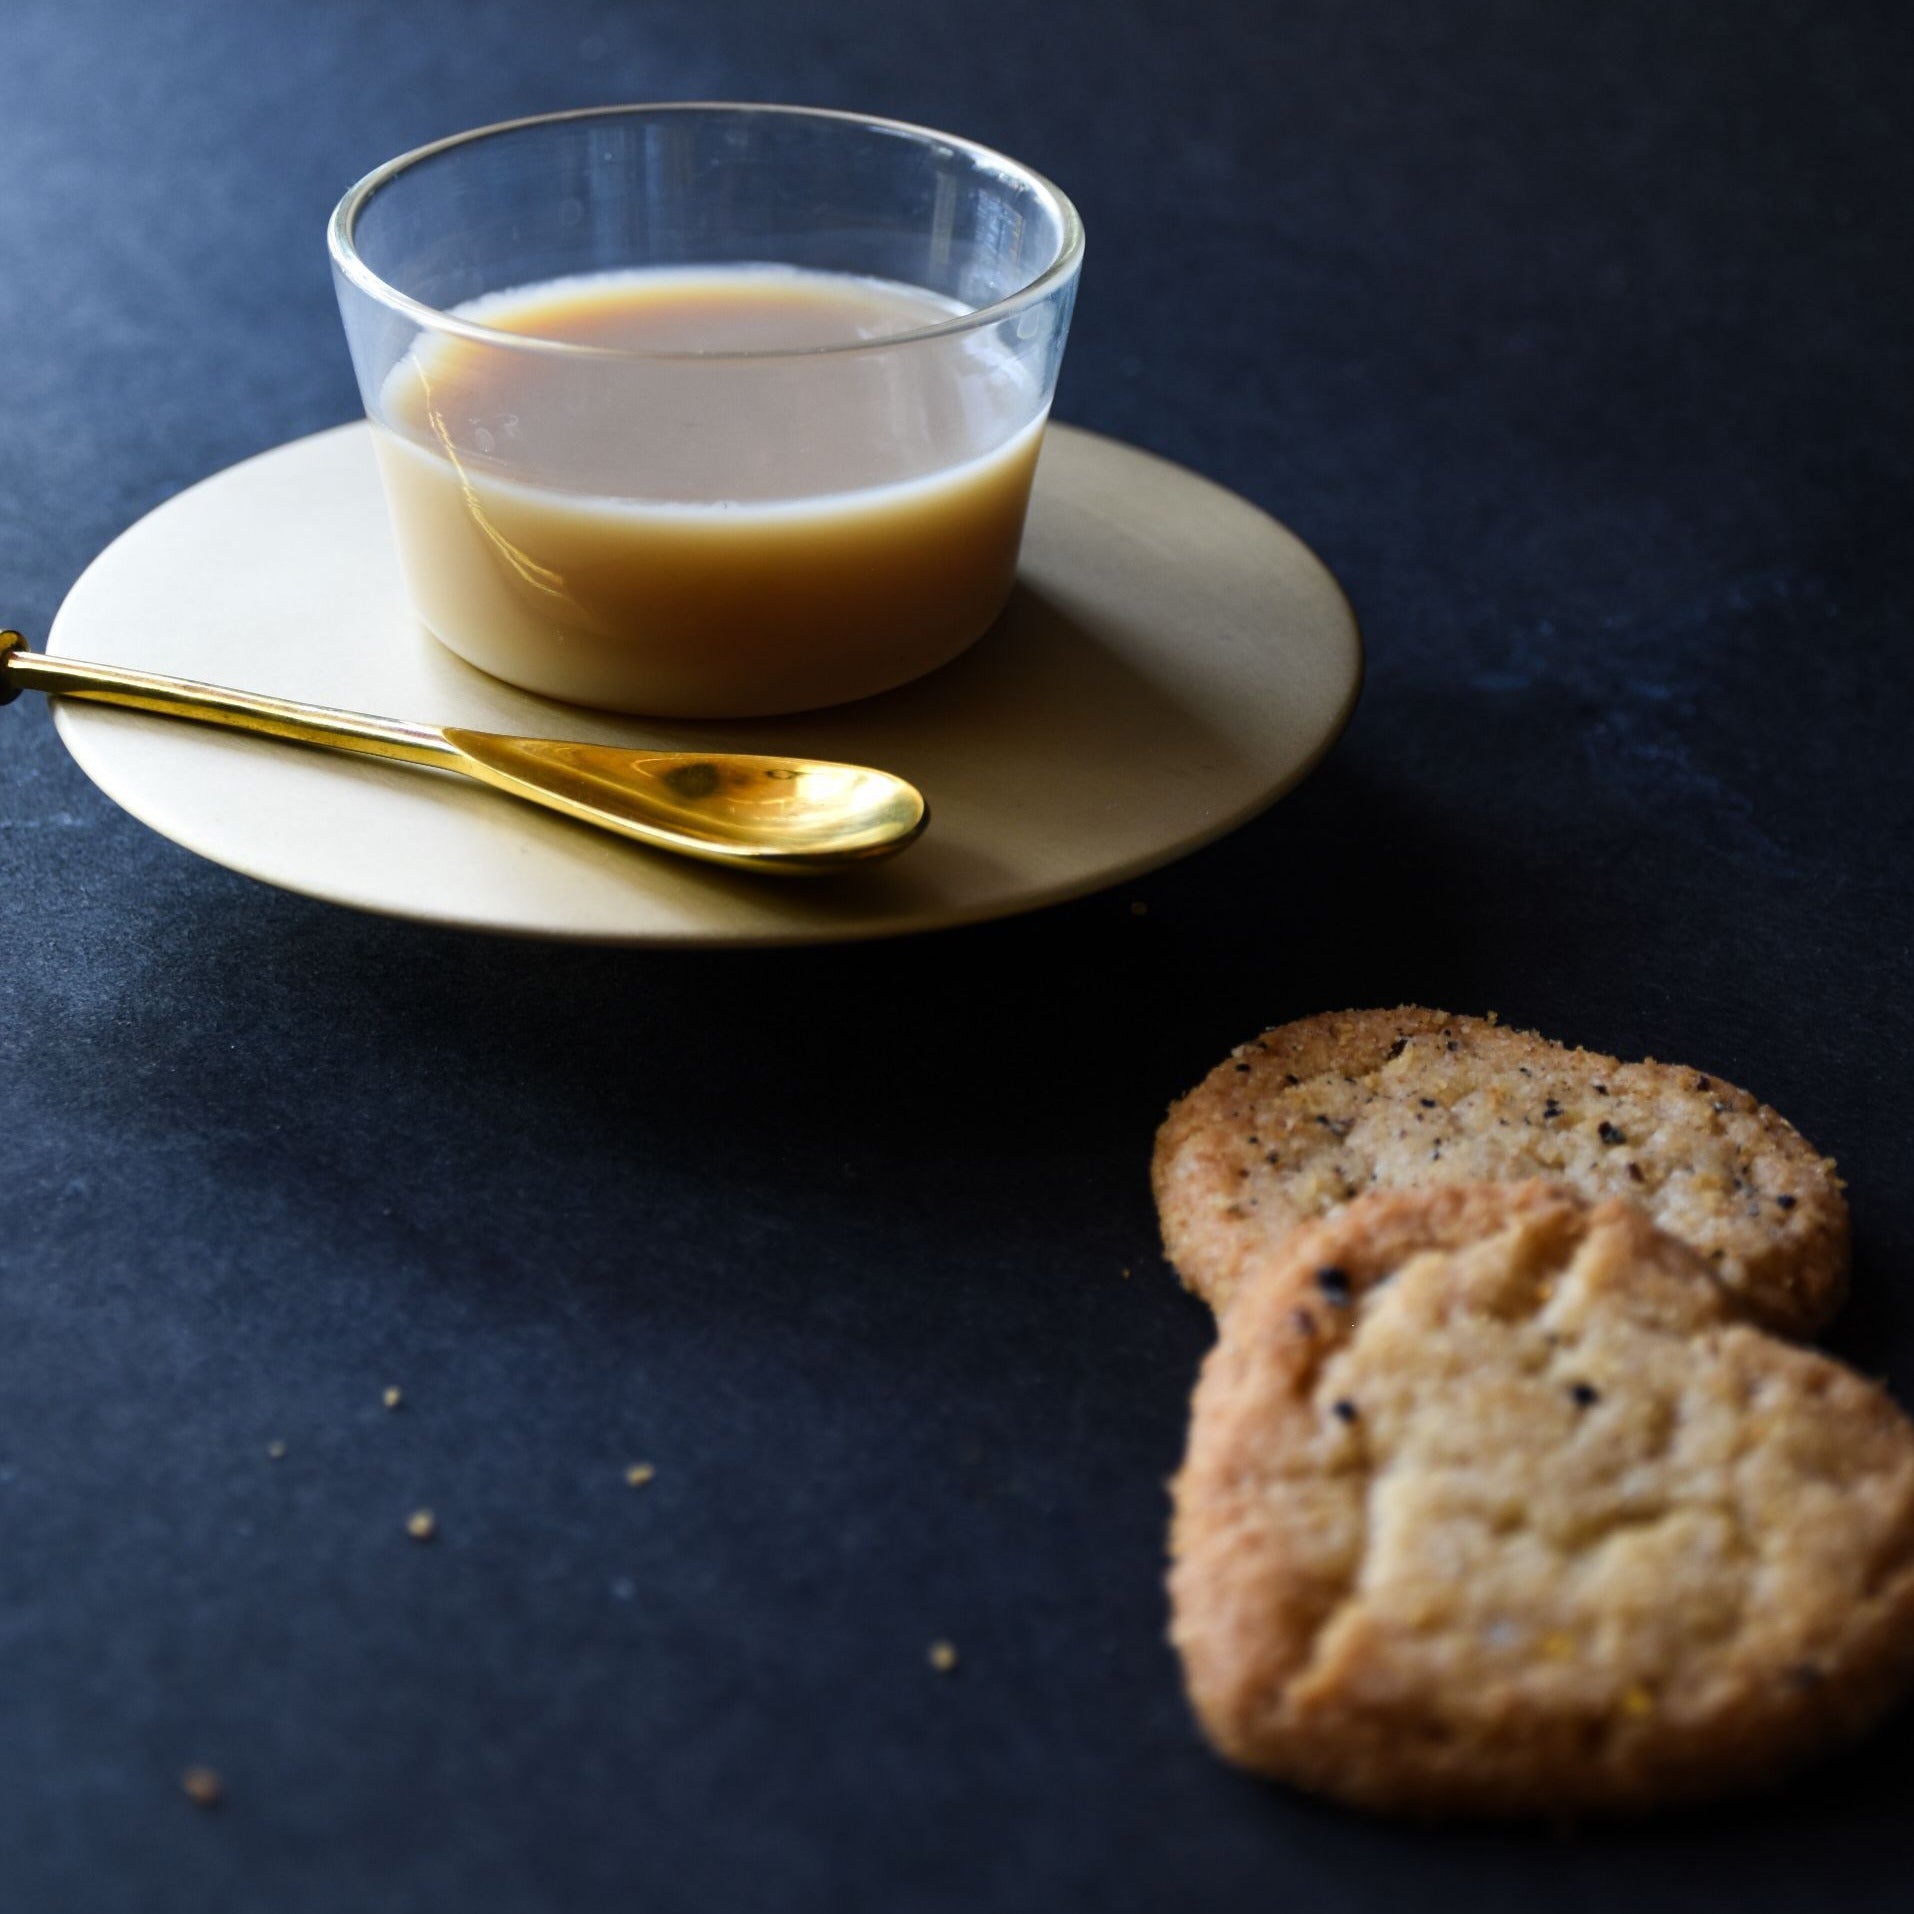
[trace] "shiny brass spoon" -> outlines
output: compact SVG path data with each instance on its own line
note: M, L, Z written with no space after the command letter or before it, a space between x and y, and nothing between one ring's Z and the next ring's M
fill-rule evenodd
M893 854L917 838L929 819L924 798L910 783L877 769L810 759L742 754L652 751L413 724L31 652L17 632L0 632L0 705L26 689L128 707L354 754L449 771L651 847L738 869L793 875L825 874Z

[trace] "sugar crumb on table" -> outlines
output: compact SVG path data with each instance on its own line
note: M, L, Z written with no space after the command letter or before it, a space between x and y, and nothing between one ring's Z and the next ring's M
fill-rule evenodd
M221 1806L225 1799L225 1788L222 1778L217 1771L208 1766L196 1764L185 1769L180 1776L180 1785L188 1800L200 1809L211 1809Z

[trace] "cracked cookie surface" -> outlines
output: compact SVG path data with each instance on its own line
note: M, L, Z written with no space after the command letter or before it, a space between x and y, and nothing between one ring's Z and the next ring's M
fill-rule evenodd
M1623 1062L1477 1019L1410 1007L1320 1015L1279 1027L1240 1047L1170 1112L1157 1141L1152 1175L1166 1248L1183 1281L1221 1314L1245 1274L1278 1247L1287 1232L1373 1190L1488 1179L1552 1178L1591 1198L1625 1196L1710 1261L1721 1278L1763 1321L1790 1334L1809 1335L1835 1313L1846 1291L1849 1231L1846 1206L1834 1168L1773 1110L1709 1073L1667 1064Z
M1750 1325L1704 1263L1625 1202L1591 1207L1558 1185L1478 1185L1372 1196L1297 1234L1228 1312L1195 1394L1188 1454L1173 1487L1172 1630L1196 1713L1217 1750L1242 1765L1361 1806L1426 1812L1566 1814L1647 1807L1763 1781L1875 1717L1914 1678L1914 1429L1883 1391L1834 1361Z

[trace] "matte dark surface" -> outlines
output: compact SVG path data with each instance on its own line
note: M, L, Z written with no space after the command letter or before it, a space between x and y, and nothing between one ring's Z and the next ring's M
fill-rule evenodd
M1262 1023L1340 1005L1421 999L1720 1072L1771 1099L1844 1163L1858 1224L1857 1297L1834 1343L1914 1397L1914 911L1909 910L1911 54L1906 9L1885 5L1031 1L379 5L0 3L0 617L38 637L91 554L151 505L229 462L356 410L320 246L331 201L364 168L423 139L510 114L623 98L732 95L856 106L959 128L1037 163L1079 197L1092 241L1060 413L1196 465L1294 524L1347 583L1372 645L1365 704L1329 766L1263 822L1135 890L995 928L891 946L713 958L569 952L430 933L271 892L191 858L114 811L67 762L36 700L0 722L0 1907L41 1911L1258 1909L1906 1908L1914 1719L1771 1801L1617 1833L1428 1833L1324 1810L1233 1776L1197 1744L1162 1636L1162 1499L1207 1322L1158 1264L1143 1167L1163 1104ZM177 1784L193 1761L226 1776L228 1805L198 1813ZM429 1547L402 1532L421 1504L442 1524Z

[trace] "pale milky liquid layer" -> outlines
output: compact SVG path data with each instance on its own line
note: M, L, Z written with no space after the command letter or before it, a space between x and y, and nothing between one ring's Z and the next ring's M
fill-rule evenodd
M446 337L423 340L395 367L380 396L375 438L412 598L428 626L454 650L495 675L564 700L664 715L749 716L829 704L887 689L943 664L988 628L1009 593L1043 424L1041 396L1022 362L981 334L853 351L816 350L935 326L961 309L918 288L776 267L622 272L492 294L459 312L491 329L648 355L580 354Z

